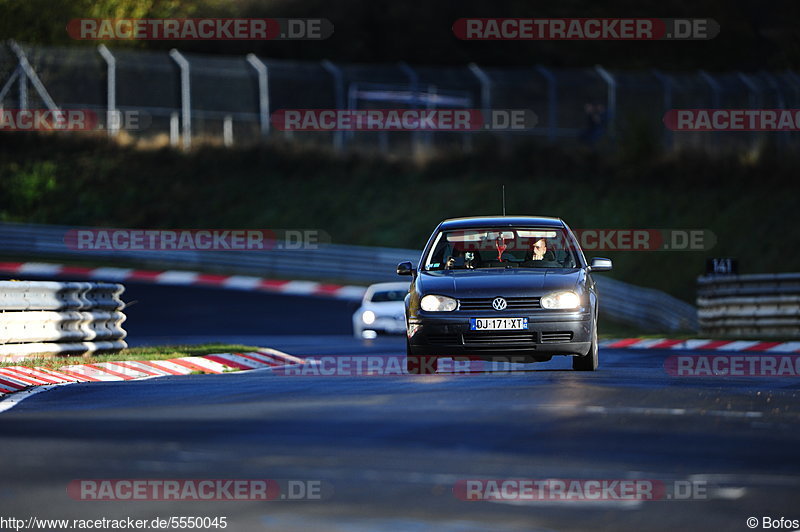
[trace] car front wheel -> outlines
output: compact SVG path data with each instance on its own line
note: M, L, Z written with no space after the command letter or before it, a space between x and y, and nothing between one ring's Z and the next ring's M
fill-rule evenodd
M580 371L594 371L598 368L599 362L598 344L597 323L597 319L596 315L593 324L592 339L590 348L587 354L583 356L574 356L572 362L573 370Z

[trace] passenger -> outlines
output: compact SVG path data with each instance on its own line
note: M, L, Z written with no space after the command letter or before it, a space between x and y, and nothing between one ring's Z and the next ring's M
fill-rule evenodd
M463 247L459 246L455 246L452 252L452 254L447 260L445 264L445 269L462 269L468 266L465 265L466 260L465 253Z

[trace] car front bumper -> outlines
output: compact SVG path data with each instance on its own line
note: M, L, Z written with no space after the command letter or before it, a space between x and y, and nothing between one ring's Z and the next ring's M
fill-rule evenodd
M497 358L517 355L536 358L557 355L582 355L588 352L592 338L593 318L590 311L542 311L504 315L454 313L432 315L428 313L409 320L409 344L412 355L449 357L474 356L481 358ZM469 319L479 317L528 317L528 328L523 330L493 331L471 331Z

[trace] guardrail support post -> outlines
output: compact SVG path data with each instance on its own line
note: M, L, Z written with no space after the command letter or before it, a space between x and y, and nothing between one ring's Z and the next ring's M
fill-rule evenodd
M187 150L191 148L192 137L191 122L191 103L190 98L191 94L190 77L190 64L186 59L178 50L173 48L169 53L171 58L176 62L180 69L181 75L181 104L183 148Z

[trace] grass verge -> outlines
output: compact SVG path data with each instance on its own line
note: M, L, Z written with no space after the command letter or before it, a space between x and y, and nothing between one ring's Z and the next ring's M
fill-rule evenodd
M117 353L90 355L62 356L44 356L16 362L0 362L0 367L14 366L33 367L42 367L50 369L57 369L63 366L73 364L92 363L120 361L163 360L191 356L198 356L221 353L258 351L259 347L236 344L204 344L187 346L186 345L142 347L125 349Z

